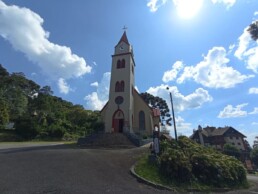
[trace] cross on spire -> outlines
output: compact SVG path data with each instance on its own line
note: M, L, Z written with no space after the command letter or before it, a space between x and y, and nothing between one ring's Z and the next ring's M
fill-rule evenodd
M122 28L125 32L127 29L127 28L124 24L124 27Z

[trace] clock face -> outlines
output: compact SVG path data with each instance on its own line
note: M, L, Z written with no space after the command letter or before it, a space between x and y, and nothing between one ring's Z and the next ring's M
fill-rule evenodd
M119 49L121 50L125 50L124 49L123 45L120 45Z

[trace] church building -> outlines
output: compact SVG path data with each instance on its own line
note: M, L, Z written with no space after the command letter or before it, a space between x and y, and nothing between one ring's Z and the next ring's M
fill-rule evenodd
M151 136L155 127L159 127L160 115L160 111L156 109L152 109L141 97L135 88L135 69L136 65L134 60L133 49L129 42L127 38L126 31L124 31L123 35L115 47L114 53L112 56L111 79L110 82L109 99L101 111L101 117L105 125L105 133L131 133L143 135Z

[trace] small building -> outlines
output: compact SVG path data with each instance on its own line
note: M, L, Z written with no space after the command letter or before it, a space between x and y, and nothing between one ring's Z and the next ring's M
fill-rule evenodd
M200 126L198 126L198 129L193 131L193 134L189 137L192 139L198 143L199 143L205 146L210 146L215 148L219 150L223 150L224 144L228 143L235 146L236 147L241 151L247 151L247 146L245 142L245 139L243 139L247 137L232 127L229 126L216 128L217 127L212 127L206 126L208 127L203 128Z
M105 125L105 133L123 133L138 134L148 136L152 135L155 127L159 128L160 116L160 110L151 108L141 97L135 88L135 67L136 67L134 58L133 49L129 42L125 31L115 47L114 54L112 55L111 76L110 84L109 99L105 106L101 109L101 117Z

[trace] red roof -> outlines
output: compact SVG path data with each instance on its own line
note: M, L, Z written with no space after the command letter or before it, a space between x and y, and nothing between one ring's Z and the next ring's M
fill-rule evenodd
M118 44L122 42L124 42L129 45L129 42L126 35L126 31L125 30L119 42L118 43Z

